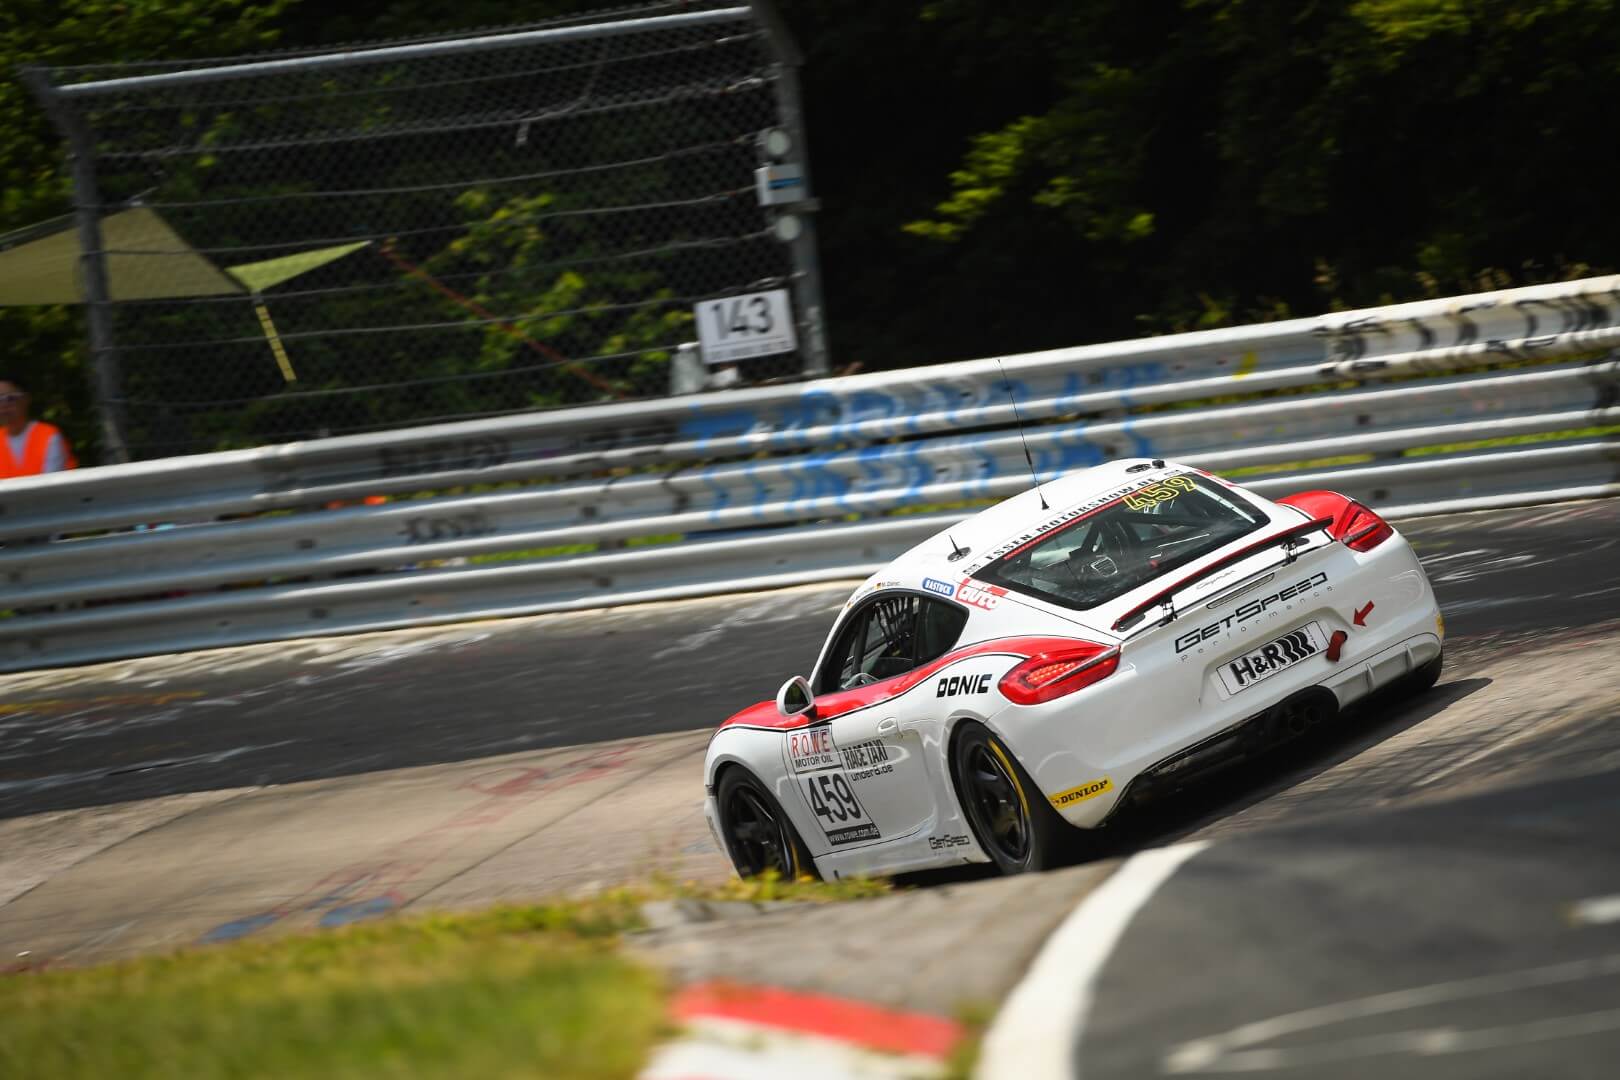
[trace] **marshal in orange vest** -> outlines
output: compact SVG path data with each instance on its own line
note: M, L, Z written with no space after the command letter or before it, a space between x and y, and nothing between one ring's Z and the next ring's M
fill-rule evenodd
M0 479L44 474L48 449L52 438L60 436L66 457L65 468L77 468L77 462L66 439L54 425L41 421L32 421L26 432L26 440L20 461L12 454L10 436L0 428Z

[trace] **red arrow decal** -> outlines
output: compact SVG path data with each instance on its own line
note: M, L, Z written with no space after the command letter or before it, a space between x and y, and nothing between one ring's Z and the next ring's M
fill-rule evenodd
M1370 601L1364 607L1355 611L1353 621L1356 626L1365 626L1365 618L1374 608L1374 603Z

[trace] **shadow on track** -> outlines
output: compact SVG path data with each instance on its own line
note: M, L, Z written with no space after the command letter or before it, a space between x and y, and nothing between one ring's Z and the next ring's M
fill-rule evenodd
M1383 742L1427 722L1455 704L1491 686L1490 678L1468 678L1438 685L1415 699L1385 690L1348 709L1327 724L1254 759L1243 762L1162 802L1123 810L1116 826L1099 834L1101 856L1127 855L1141 848L1172 843L1222 819L1229 818L1285 790L1312 779L1355 758Z
M1441 683L1415 699L1385 690L1350 708L1331 721L1259 756L1240 762L1148 805L1121 807L1117 820L1081 841L1067 865L1129 856L1140 850L1176 842L1352 760L1381 743L1429 721L1453 705L1491 686L1492 679L1476 677ZM988 865L974 864L897 876L897 885L924 887L978 880L996 876Z

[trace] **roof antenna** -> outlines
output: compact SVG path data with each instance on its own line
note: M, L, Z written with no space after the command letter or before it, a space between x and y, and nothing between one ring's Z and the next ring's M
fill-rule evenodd
M1027 444L1021 418L1010 381L1007 377L1001 360L998 356L997 363L1002 375L1014 412L1026 461L1029 467L1042 510L1051 510L1040 489L1039 480Z
M960 546L947 531L947 538L950 542L952 546L952 552L948 557L948 561L955 562L970 553L970 549Z

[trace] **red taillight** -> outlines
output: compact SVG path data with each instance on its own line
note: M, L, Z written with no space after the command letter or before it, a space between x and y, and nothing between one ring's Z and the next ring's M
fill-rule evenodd
M1049 650L1030 657L1013 668L1000 680L998 687L1002 694L1015 704L1030 705L1045 702L1089 686L1112 674L1118 666L1119 654L1117 648L1092 642L1077 642L1072 646Z
M1394 535L1392 527L1371 510L1358 502L1351 501L1345 508L1335 532L1347 547L1360 552L1370 551Z
M1297 493L1283 498L1279 502L1295 507L1313 518L1334 517L1334 523L1329 533L1355 551L1370 551L1394 535L1394 530L1375 513L1364 505L1337 492L1316 490Z

